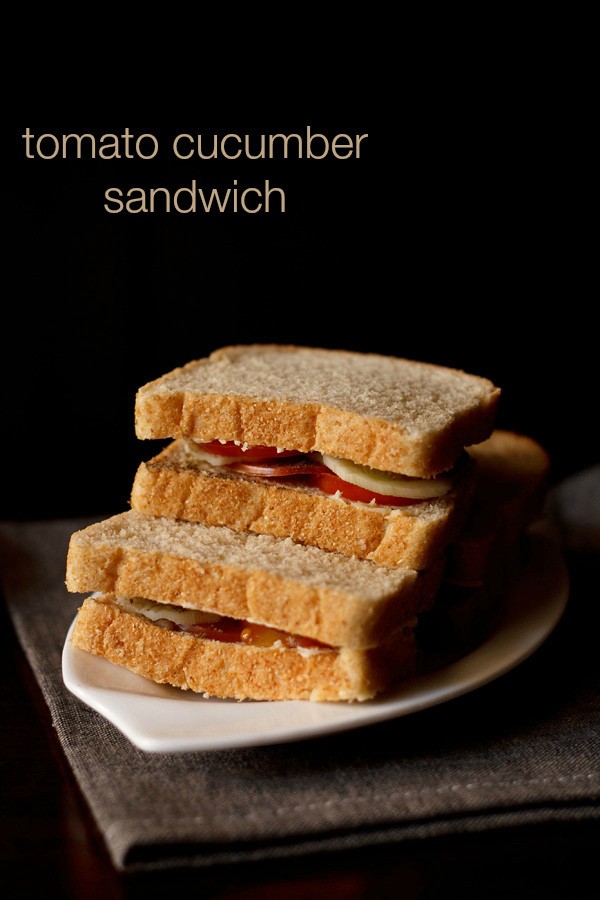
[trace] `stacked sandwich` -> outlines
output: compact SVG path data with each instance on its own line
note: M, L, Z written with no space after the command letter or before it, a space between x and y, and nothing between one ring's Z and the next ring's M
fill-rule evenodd
M511 436L491 436L500 392L489 380L447 368L372 354L277 345L228 346L141 387L136 398L136 434L143 439L172 439L159 455L140 466L132 489L131 509L72 535L67 564L67 587L74 592L95 592L79 610L72 638L74 645L158 682L223 698L270 700L367 700L417 671L419 654L416 627L420 616L434 605L450 555L455 582L472 562L461 563L459 550L477 481L478 468L465 448L478 443L482 472L510 456ZM484 578L491 541L474 533L471 538L480 560L478 577ZM493 539L500 531L496 517L488 517L484 526ZM530 480L518 474L509 466L515 485ZM483 528L473 518L468 523L473 533Z

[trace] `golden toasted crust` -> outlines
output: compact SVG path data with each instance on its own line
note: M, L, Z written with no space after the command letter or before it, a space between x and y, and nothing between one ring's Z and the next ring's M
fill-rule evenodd
M235 530L290 537L297 542L373 561L379 565L424 569L442 554L449 541L457 534L467 511L472 479L467 478L445 497L401 508L372 507L329 496L317 490L277 483L278 479L263 479L227 471L206 464L192 463L185 453L185 441L175 441L149 462L141 464L136 474L131 495L131 507L153 516L166 516L209 525L224 525Z
M218 439L281 447L306 452L319 451L384 470L429 478L451 468L464 447L482 441L491 433L500 392L489 380L456 370L387 356L291 346L251 345L221 348L206 359L193 361L141 387L136 396L136 432L139 438L189 437L203 442Z
M380 567L367 560L356 560L267 535L239 534L229 529L152 517L132 510L77 532L71 538L67 561L67 588L73 592L100 591L182 605L265 624L336 646L362 649L377 645L393 630L430 605L442 576L443 560L438 560L422 574L414 570Z
M109 660L156 682L221 698L268 700L297 700L330 701L367 700L399 680L415 674L417 656L413 629L408 627L402 629L381 648L370 650L334 650L304 655L293 649L265 648L208 640L188 634L163 629L142 617L125 612L115 605L109 595L101 598L85 600L78 614L72 637L73 646Z

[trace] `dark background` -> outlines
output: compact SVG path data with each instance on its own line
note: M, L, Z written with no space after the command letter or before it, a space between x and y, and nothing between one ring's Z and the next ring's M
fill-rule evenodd
M171 369L227 343L276 341L388 353L462 368L491 378L504 390L497 424L533 435L552 453L554 480L598 460L594 434L597 337L585 317L590 302L584 271L591 240L573 209L578 174L556 146L554 122L526 88L488 81L484 87L446 90L442 80L426 104L403 105L364 142L361 160L178 161L172 159L170 144L175 133L303 133L307 125L328 135L369 133L374 115L365 97L346 115L333 103L327 111L252 117L186 117L167 127L155 119L67 120L25 116L14 128L14 173L4 308L2 429L3 483L1 519L108 514L125 509L136 465L156 452L156 445L135 439L133 413L136 388ZM286 214L107 215L102 194L108 186L188 186L194 177L201 186L260 185L266 178L287 192ZM157 160L27 160L21 136L27 125L36 134L147 132L159 137L161 150Z

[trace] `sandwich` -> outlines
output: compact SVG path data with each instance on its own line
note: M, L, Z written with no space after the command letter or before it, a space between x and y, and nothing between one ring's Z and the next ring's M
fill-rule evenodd
M175 438L160 454L140 466L133 485L130 505L138 511L281 537L382 564L424 569L439 557L460 528L467 511L472 489L471 466L463 448L484 440L491 433L500 392L489 380L447 368L379 355L286 346L254 345L224 348L144 386L136 397L136 432L139 439Z
M155 681L217 697L264 700L367 700L419 671L418 621L434 605L442 584L448 551L468 513L476 479L473 458L466 449L491 436L500 391L487 379L443 367L373 354L276 345L229 346L169 373L139 389L136 399L136 435L142 439L170 439L170 443L154 458L140 466L132 490L131 509L72 535L67 562L67 587L74 592L93 592L79 611L72 638L74 644Z
M78 615L73 635L74 644L159 682L199 691L210 696L261 699L366 700L392 683L415 672L417 651L414 630L419 614L432 605L444 569L441 562L420 573L415 570L386 567L271 536L236 532L228 528L150 516L131 510L77 532L71 539L67 563L67 587L75 592L93 591L97 596L87 599Z

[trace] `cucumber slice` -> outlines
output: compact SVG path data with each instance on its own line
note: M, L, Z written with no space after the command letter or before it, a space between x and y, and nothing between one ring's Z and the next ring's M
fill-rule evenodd
M187 455L196 461L207 463L212 466L219 467L230 465L233 460L232 456L219 455L207 452L203 450L191 440L185 440L185 451Z
M429 479L422 479L394 473L379 471L363 465L357 464L351 461L321 454L322 463L344 481L367 490L383 495L409 499L422 500L443 496L453 487L451 479L444 477Z
M221 616L211 613L190 609L185 609L181 607L139 598L116 597L116 603L127 612L141 615L153 621L161 619L167 619L179 625L189 625L213 623L219 620Z
M191 459L197 462L204 462L215 467L225 467L238 462L251 463L257 461L264 462L264 457L254 456L250 452L241 457L234 456L227 454L219 454L208 452L192 440L185 440L185 452Z

